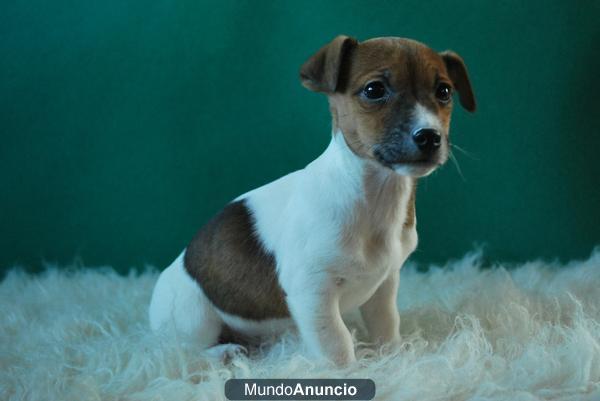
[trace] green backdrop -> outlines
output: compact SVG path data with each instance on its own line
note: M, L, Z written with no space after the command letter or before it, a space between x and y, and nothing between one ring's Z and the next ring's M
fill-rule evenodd
M420 245L413 259L422 262L439 262L462 255L476 244L485 244L490 259L516 261L537 258L583 258L600 242L599 84L600 2L596 1L312 1L128 1L8 0L0 4L0 182L3 188L0 203L0 266L5 269L17 263L36 270L45 261L66 264L79 257L86 265L112 265L122 271L147 264L163 267L179 253L202 223L233 197L307 164L325 148L331 134L326 98L301 88L297 69L308 56L336 35L344 32L360 39L390 35L416 38L439 50L451 48L463 56L470 70L479 105L478 113L471 115L457 107L451 129L453 141L470 154L456 153L464 180L450 163L420 184L417 205Z

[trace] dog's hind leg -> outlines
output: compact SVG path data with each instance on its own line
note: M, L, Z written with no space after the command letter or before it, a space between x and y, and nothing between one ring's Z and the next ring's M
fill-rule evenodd
M177 334L185 336L194 341L200 341L203 347L208 348L217 344L222 326L222 321L214 307L206 297L201 288L188 274L184 265L184 252L169 267L162 272L155 286L153 293L149 311L150 324L153 332L167 328L174 328Z

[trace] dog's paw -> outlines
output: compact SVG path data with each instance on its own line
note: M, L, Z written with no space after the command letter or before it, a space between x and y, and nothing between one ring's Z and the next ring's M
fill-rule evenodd
M380 351L385 354L390 354L398 352L402 349L403 345L403 343L400 337L399 336L392 339L382 343L382 342L378 343L379 348L380 346Z
M220 344L212 347L205 350L204 353L207 357L220 360L222 363L226 364L236 357L244 355L244 356L248 356L248 350L244 347L238 344L229 343L225 344Z

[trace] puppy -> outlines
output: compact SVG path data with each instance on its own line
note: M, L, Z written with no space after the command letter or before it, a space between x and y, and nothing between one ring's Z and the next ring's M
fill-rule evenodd
M238 197L226 206L202 228L184 251L160 276L153 293L150 308L150 325L155 331L171 324L178 332L197 338L206 348L216 346L222 330L227 329L251 337L270 336L295 325L307 347L315 355L345 366L355 360L352 337L342 318L344 312L359 307L372 341L382 343L399 343L399 315L396 304L400 268L417 245L415 198L417 179L429 174L446 161L449 151L449 126L455 90L463 108L475 111L475 99L463 60L451 51L439 53L416 41L392 37L373 39L361 42L346 36L338 36L306 61L299 72L302 84L310 90L323 93L328 97L333 126L331 142L323 154L304 168Z

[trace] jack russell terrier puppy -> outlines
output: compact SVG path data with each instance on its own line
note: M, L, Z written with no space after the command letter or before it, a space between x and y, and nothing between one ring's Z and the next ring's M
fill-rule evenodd
M373 39L361 42L346 36L338 36L306 61L299 72L302 83L307 89L327 94L332 118L332 139L325 152L304 168L238 197L226 206L202 228L180 256L160 275L152 297L149 315L153 331L171 325L177 332L197 338L207 348L236 347L230 344L217 345L223 329L254 338L275 334L294 325L311 353L342 365L355 361L352 337L342 318L343 312L359 307L372 341L379 343L398 343L400 318L396 303L400 268L417 245L415 206L416 182L445 162L449 153L449 129L453 92L457 91L461 105L468 111L475 111L475 99L463 60L451 50L439 53L416 41L392 37Z

